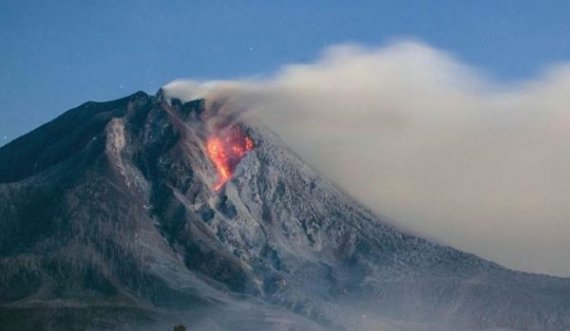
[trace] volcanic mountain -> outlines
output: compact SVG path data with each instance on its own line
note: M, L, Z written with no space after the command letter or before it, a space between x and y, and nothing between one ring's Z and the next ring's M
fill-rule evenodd
M0 330L163 330L182 322L192 330L476 330L570 330L570 279L512 271L473 255L414 236L390 224L354 200L296 156L272 132L254 120L241 117L218 118L218 105L199 100L184 103L176 99L167 100L160 91L155 97L141 92L112 102L88 102L0 148Z

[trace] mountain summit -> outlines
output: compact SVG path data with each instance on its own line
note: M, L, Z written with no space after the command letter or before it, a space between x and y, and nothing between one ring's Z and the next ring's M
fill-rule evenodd
M185 103L139 92L112 102L87 102L0 149L0 330L64 330L163 329L183 322L192 330L462 330L475 329L570 330L570 280L513 271L477 257L400 231L358 203L308 166L263 125L218 111L221 106L198 100Z

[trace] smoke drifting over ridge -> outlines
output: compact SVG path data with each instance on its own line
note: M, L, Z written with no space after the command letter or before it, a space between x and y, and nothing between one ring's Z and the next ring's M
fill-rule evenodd
M164 87L167 96L188 100L205 96L209 102L223 102L223 111L244 110L259 118L280 135L286 143L306 161L320 170L361 201L412 231L520 270L570 276L570 154L566 143L570 140L570 112L565 105L570 89L570 65L560 65L552 68L537 79L505 86L494 82L443 52L417 42L401 42L384 48L371 49L353 45L342 45L328 49L319 60L311 64L286 66L270 78L215 82L175 81Z

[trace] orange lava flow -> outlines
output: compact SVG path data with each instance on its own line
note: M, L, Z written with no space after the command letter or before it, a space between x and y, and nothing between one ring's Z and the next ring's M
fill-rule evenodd
M252 139L245 135L239 127L233 126L208 137L206 143L206 147L209 157L214 164L217 172L218 178L214 188L218 192L223 186L232 176L235 168L241 159L245 156L247 152L251 151L254 147Z

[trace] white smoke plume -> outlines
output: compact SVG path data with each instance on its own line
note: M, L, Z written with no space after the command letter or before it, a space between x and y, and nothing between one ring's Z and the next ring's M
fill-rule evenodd
M304 159L368 206L414 232L498 262L509 267L527 271L570 276L570 111L567 106L570 93L570 65L552 66L536 79L514 83L498 83L441 51L417 42L408 41L375 50L355 45L342 45L328 49L315 63L285 66L270 78L215 82L176 81L166 86L167 95L185 100L201 97L229 102L238 109L248 109L278 133L288 145Z

